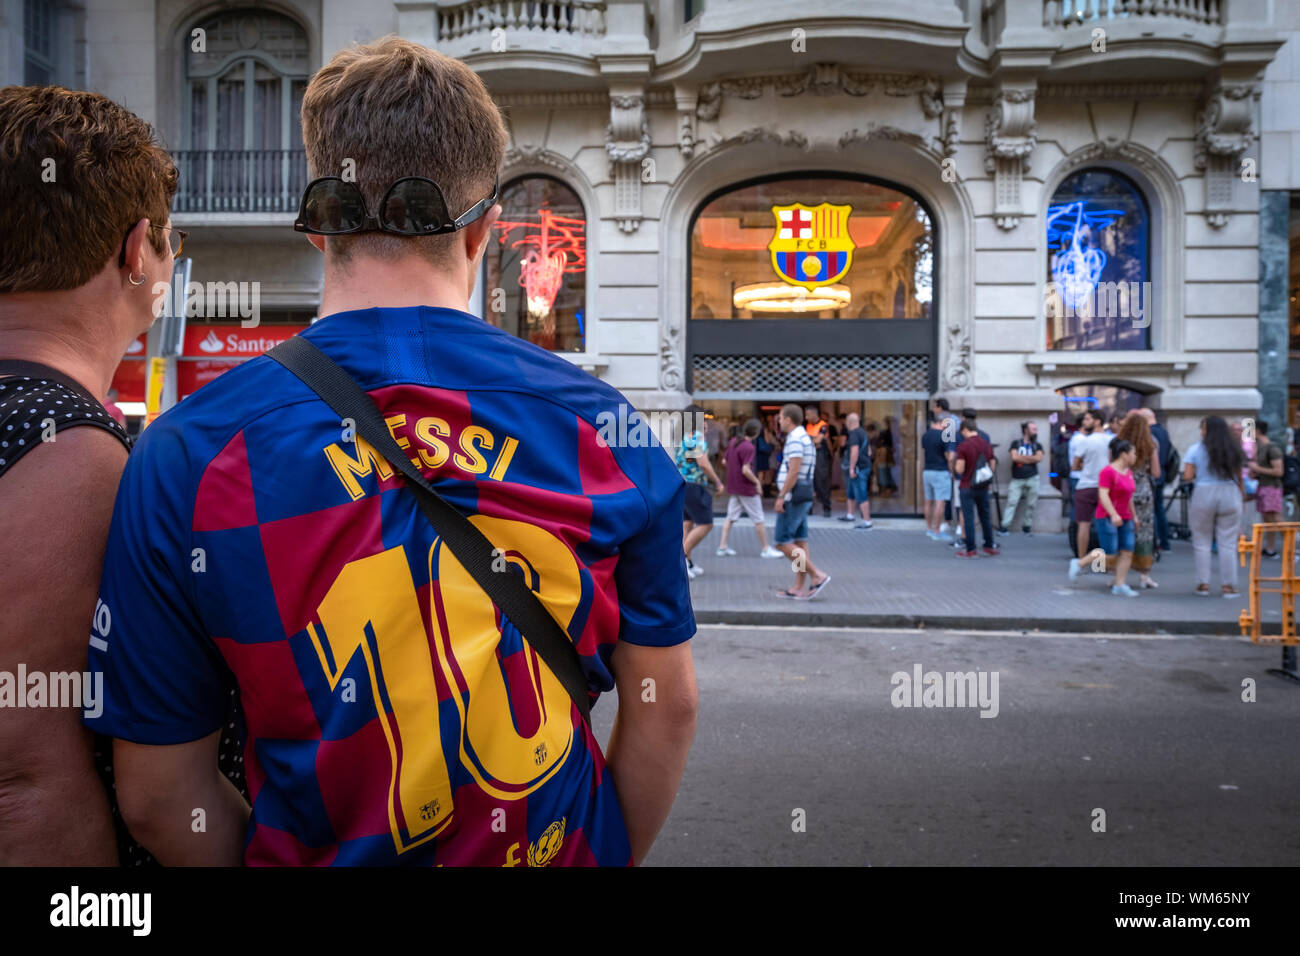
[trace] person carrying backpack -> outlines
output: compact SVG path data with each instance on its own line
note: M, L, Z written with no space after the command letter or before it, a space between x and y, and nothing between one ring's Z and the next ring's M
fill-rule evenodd
M1000 550L993 537L993 529L989 511L988 492L992 481L996 460L991 445L980 435L973 416L962 419L961 434L963 439L956 450L955 471L960 478L961 502L964 523L965 549L957 551L958 557L976 557L974 517L978 513L984 540L984 554L992 556L998 555Z

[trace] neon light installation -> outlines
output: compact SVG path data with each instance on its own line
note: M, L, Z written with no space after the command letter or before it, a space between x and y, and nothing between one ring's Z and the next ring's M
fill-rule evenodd
M1122 210L1087 211L1085 200L1049 206L1047 217L1047 238L1049 250L1058 250L1052 255L1051 269L1057 290L1066 304L1072 308L1078 308L1091 300L1107 261L1107 256L1094 242L1094 235L1099 233L1124 214Z
M493 227L499 230L498 241L504 245L511 231L522 230L525 234L510 243L510 248L522 248L519 283L525 291L529 316L542 323L542 331L535 344L551 350L555 342L555 316L553 308L565 275L584 272L586 259L585 236L585 219L557 215L543 206L536 213L538 222L499 220Z

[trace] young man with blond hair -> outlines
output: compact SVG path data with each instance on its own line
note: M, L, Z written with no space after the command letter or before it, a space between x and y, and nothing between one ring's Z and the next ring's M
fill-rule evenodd
M306 385L273 358L259 357L225 374L150 426L123 476L100 599L114 612L112 633L91 660L105 680L105 714L93 723L116 738L118 793L133 833L167 864L625 865L643 859L670 811L694 732L697 692L688 641L695 631L680 540L684 485L663 448L607 446L595 423L627 401L619 393L563 360L465 312L499 208L495 196L508 133L483 83L468 67L418 44L390 37L340 52L311 80L303 100L303 133L311 174L296 227L325 255L321 319L303 335L369 393L397 445L439 494L490 541L503 573L517 574L575 647L589 699L618 686L618 708L607 757L560 680L435 532L400 474ZM215 773L222 707L233 681L247 712L246 758L251 808ZM194 807L206 808L206 832L191 830Z

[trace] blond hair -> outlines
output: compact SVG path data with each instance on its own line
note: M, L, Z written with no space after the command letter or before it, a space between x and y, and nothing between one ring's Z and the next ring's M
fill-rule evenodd
M508 135L500 113L479 76L463 63L398 36L387 36L373 43L348 47L336 54L309 82L302 103L303 136L311 177L340 176L350 167L370 211L375 213L389 186L405 176L431 178L441 189L453 219L490 194L502 163ZM341 263L358 253L378 257L397 257L415 248L433 262L440 262L456 242L454 235L405 238L377 232L331 239L330 248Z

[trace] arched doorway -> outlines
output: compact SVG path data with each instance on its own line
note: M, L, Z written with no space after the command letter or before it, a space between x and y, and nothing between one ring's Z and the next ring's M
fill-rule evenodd
M812 171L747 180L714 192L697 207L690 223L687 319L687 390L716 420L710 436L720 453L730 427L753 417L772 422L784 402L817 405L828 424L837 426L850 412L859 414L863 428L874 425L873 506L885 511L919 513L921 505L915 458L928 396L936 389L938 330L935 216L920 198L901 186L840 172ZM842 485L839 459L831 461L831 485Z

